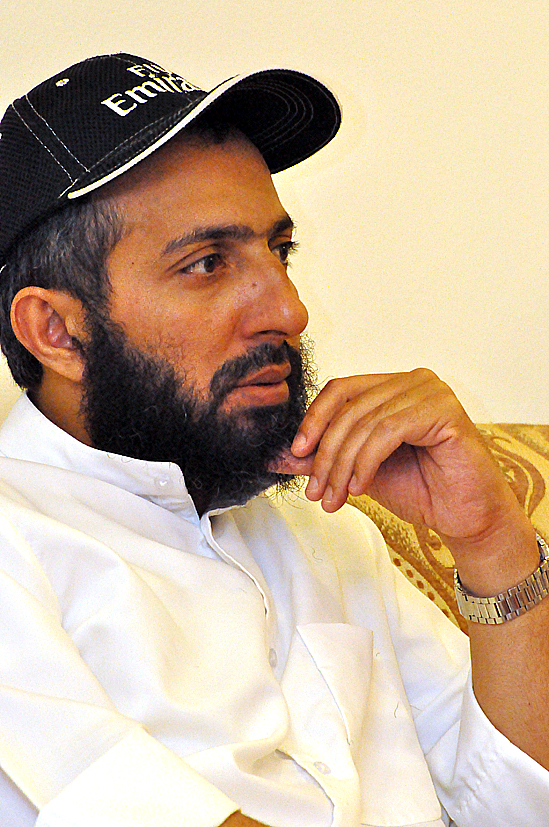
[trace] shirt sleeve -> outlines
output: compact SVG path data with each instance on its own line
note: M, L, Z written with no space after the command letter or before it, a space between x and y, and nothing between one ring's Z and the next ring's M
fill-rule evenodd
M63 628L56 598L32 552L6 523L2 527L0 586L0 766L15 785L39 811L37 827L98 827L218 827L238 806L189 766L184 760L163 746L134 721L119 713Z
M493 726L477 703L472 687L468 638L429 600L422 594L389 562L391 569L388 575L394 582L394 593L388 599L393 624L392 636L403 679L413 712L419 740L424 751L439 799L458 827L517 827L546 827L549 804L549 772L513 744Z
M418 740L428 765L438 798L458 827L546 827L549 808L549 772L513 744L493 726L476 701L471 684L469 639L423 594L411 584L392 563L382 537L376 527L354 508L350 517L344 518L355 523L355 542L365 560L362 564L357 560L352 565L352 578L344 571L345 593L352 596L352 610L360 619L365 613L363 609L357 614L356 605L373 607L366 622L373 628L377 642L383 641L387 667L393 657L412 713ZM342 571L353 553L350 541L344 543L344 556L338 567ZM375 589L366 592L354 588L354 583L375 582ZM345 537L343 524L337 536ZM375 607L376 593L381 599ZM384 639L387 631L390 643Z
M431 771L437 782L440 799L458 827L515 827L520 824L526 827L546 827L549 807L549 772L514 745L491 724L476 701L469 676L464 693L459 725L452 727L436 744L427 756ZM456 761L451 759L455 749Z

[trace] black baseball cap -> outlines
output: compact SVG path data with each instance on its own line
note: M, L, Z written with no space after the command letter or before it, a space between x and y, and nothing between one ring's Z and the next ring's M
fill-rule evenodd
M9 106L0 124L0 268L13 244L27 231L70 200L86 195L134 166L169 140L207 109L239 127L259 149L272 173L286 169L312 155L329 142L338 130L341 120L340 108L333 94L316 79L293 70L272 69L230 78L207 93L182 77L138 56L121 53L93 57L72 66L40 84Z

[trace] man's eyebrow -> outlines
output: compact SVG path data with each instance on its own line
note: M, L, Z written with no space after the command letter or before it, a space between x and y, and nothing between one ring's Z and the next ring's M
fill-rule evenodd
M161 258L183 249L190 244L206 241L229 240L237 240L248 241L257 235L248 225L226 224L228 225L212 225L198 228L184 235L169 242L162 251ZM270 238L288 230L295 230L295 225L290 216L286 215L274 224L268 232Z

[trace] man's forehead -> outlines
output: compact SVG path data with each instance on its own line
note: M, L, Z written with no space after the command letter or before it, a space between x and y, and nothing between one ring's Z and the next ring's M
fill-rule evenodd
M150 255L159 262L193 244L205 241L245 241L260 237L269 239L283 233L292 234L294 223L280 202L269 171L256 147L242 135L238 134L216 143L197 141L194 135L188 139L175 141L158 152L157 156L144 162L141 169L132 170L104 187L98 197L106 198L119 216L123 229L121 241L123 247L128 243L148 246Z
M98 190L95 197L102 199L122 198L126 195L159 181L167 175L173 174L174 165L183 166L194 151L199 150L201 156L215 158L219 153L220 148L234 148L244 155L254 158L265 170L270 175L262 155L246 135L235 127L230 127L223 139L216 139L209 130L182 132L138 164Z

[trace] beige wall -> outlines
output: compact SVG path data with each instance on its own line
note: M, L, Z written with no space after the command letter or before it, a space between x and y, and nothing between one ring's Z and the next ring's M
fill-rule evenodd
M166 0L162 3L128 0L1 0L0 107L45 77L90 54L125 50L153 59L208 87L238 72L282 64L318 75L333 88L344 106L345 120L339 139L316 157L277 178L287 207L297 221L301 246L293 275L310 307L321 379L340 373L402 370L421 364L431 366L457 389L474 419L478 420L549 422L547 371L549 363L549 152L549 5L546 0L467 0L347 0L338 4L324 0L224 0Z

